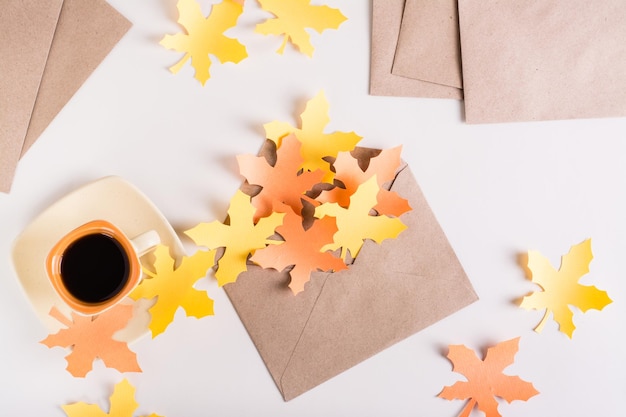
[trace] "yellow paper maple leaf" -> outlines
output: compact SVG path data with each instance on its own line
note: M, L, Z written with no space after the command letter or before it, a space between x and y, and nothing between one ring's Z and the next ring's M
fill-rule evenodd
M114 386L114 390L110 398L110 409L108 413L104 411L96 404L88 404L81 402L71 404L63 405L62 408L68 417L133 417L133 413L139 406L134 397L135 393L135 389L126 378ZM154 413L147 417L161 417Z
M200 279L205 277L208 271L215 263L215 251L198 251L190 257L183 257L179 267L175 269L175 260L170 257L168 246L158 245L154 252L156 258L154 265L155 273L144 268L144 272L148 275L130 295L132 299L137 300L141 298L149 299L157 297L157 301L149 310L151 317L150 327L153 338L165 331L174 318L175 313L179 307L183 308L188 316L200 318L213 314L213 301L205 291L194 289L193 285Z
M284 35L283 43L277 51L281 55L284 51L287 41L291 41L301 52L310 57L313 55L314 49L310 42L310 37L304 28L312 28L321 34L325 29L336 29L347 19L339 10L326 6L319 6L311 5L309 0L258 0L263 9L277 16L257 25L256 32L267 35Z
M247 270L247 257L258 249L263 248L268 244L277 244L281 242L268 240L268 238L274 234L276 227L282 224L284 213L273 213L269 216L262 218L255 224L253 219L256 208L251 204L249 196L238 190L231 200L228 212L230 224L226 225L218 221L214 221L210 223L202 223L185 232L197 245L206 247L210 249L224 247L224 254L218 262L218 269L215 275L220 286L236 281L239 274Z
M370 211L377 203L377 195L380 188L378 184L376 174L359 186L357 190L350 198L350 206L346 209L335 203L325 203L315 208L315 217L334 216L336 220L338 230L334 237L334 243L323 246L321 251L342 249L342 258L346 258L348 249L353 259L357 256L366 238L380 243L387 238L396 238L406 227L400 219L386 216L370 216Z
M351 151L362 138L353 132L342 132L324 133L324 129L330 120L328 114L329 105L323 91L320 91L313 99L309 100L301 116L301 129L293 128L290 124L276 121L265 124L266 137L280 146L281 139L291 133L295 133L296 137L302 144L300 152L303 158L302 168L310 171L321 170L326 173L322 181L332 182L334 175L329 162L323 158L331 157L335 158L340 151Z
M562 256L561 265L558 271L553 268L549 261L537 251L528 251L528 267L532 274L532 281L540 286L543 291L534 292L523 299L520 307L527 309L546 310L543 319L534 330L541 332L551 312L554 319L559 325L559 330L571 338L575 329L573 322L573 313L569 306L575 306L584 312L590 309L601 310L612 301L608 296L607 292L598 289L594 286L579 285L578 281L581 277L589 272L589 264L593 258L591 250L591 240L587 239L580 244L572 246L568 254Z
M177 73L190 58L195 71L195 78L204 85L210 77L209 71L211 64L209 54L213 55L219 59L221 63L229 62L238 63L247 56L246 48L238 40L224 36L223 32L235 26L237 21L243 10L242 2L234 0L224 0L218 4L214 5L209 16L205 20L199 4L194 0L179 0L177 6L179 13L178 23L186 29L187 34L180 33L173 35L165 35L160 44L167 48L186 53L182 59L170 68L171 73Z

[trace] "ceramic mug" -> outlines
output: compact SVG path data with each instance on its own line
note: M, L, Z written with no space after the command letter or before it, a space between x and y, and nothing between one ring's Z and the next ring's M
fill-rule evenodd
M140 282L142 275L140 257L148 252L161 242L157 232L152 230L130 239L117 227L106 220L94 220L82 225L68 233L58 241L50 251L46 259L46 271L49 279L56 292L67 305L75 311L84 315L93 315L101 313L126 297Z

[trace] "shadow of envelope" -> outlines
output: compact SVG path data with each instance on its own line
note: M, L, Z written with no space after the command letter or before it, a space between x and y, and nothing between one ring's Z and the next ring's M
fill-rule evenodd
M287 286L289 278L287 273L250 265L248 271L240 275L235 283L227 284L224 288L285 400L290 400L383 350L470 304L478 299L461 265L423 196L409 168L405 166L398 172L391 189L408 199L413 210L403 215L402 219L408 227L397 239L387 239L380 245L367 240L358 257L348 270L335 273L315 272L304 291L295 296Z

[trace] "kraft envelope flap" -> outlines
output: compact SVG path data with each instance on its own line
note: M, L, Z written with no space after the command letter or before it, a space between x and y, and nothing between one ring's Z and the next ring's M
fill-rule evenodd
M547 0L459 0L459 14L465 99L465 114L467 123L485 123L626 116L626 5L624 0L571 0L567 1Z
M372 11L371 53L370 60L370 94L378 96L395 96L433 98L445 98L462 99L462 93L460 89L400 76L392 74L392 70L397 43L402 21L405 0L373 0Z
M393 74L458 88L462 88L462 80L457 0L406 0L404 11L392 72Z
M380 245L367 240L358 257L348 270L335 273L315 273L303 292L294 296L287 286L289 279L287 274L250 265L248 271L240 275L235 283L227 284L224 288L285 400L290 400L396 343L453 313L477 300L474 290L448 241L423 196L409 168L403 167L390 188L408 199L413 210L400 217L408 227L397 239L387 239Z
M21 156L26 152L122 37L131 28L131 23L104 0L65 0L63 4L43 75L22 149Z

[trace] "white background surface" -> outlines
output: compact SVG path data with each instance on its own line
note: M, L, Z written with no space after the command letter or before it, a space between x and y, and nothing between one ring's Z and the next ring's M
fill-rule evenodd
M163 34L179 32L175 0L110 0L135 25L67 105L19 164L11 194L0 196L0 415L63 416L60 405L81 400L106 407L114 384L126 377L137 387L138 416L154 412L165 417L228 416L457 416L465 402L450 402L436 397L442 387L464 377L453 372L445 356L448 344L464 344L480 351L495 343L521 335L520 351L507 372L532 382L541 394L525 402L502 403L500 410L504 416L622 416L626 368L622 335L626 326L626 275L623 265L626 242L626 118L471 126L463 122L462 105L455 101L368 96L370 2L329 0L324 3L340 8L349 19L339 29L311 35L316 51L312 60L288 46L283 56L274 53L283 39L253 33L254 26L269 16L249 0L237 28L228 32L248 47L249 57L238 65L213 63L210 79L204 88L195 80L189 64L176 76L166 70L182 56L157 45ZM167 331L153 340L148 336L131 345L144 372L121 374L97 361L86 378L73 378L65 369L64 348L49 349L37 342L48 335L23 294L10 261L12 241L41 211L68 192L104 175L120 175L138 187L157 205L179 233L201 222L224 218L230 198L240 184L235 155L257 152L264 139L262 124L276 119L296 124L305 103L323 88L330 103L330 130L353 131L363 136L363 146L388 148L399 145L476 290L480 301L285 404L226 295L213 281L206 285L215 301L216 316L200 319L186 318L181 310ZM556 267L570 246L591 237L594 256L590 273L580 281L607 290L614 302L601 311L576 312L574 340L560 333L552 320L540 335L532 331L543 313L519 309L514 301L534 289L516 259L530 248L541 251ZM202 1L206 15L212 1Z

